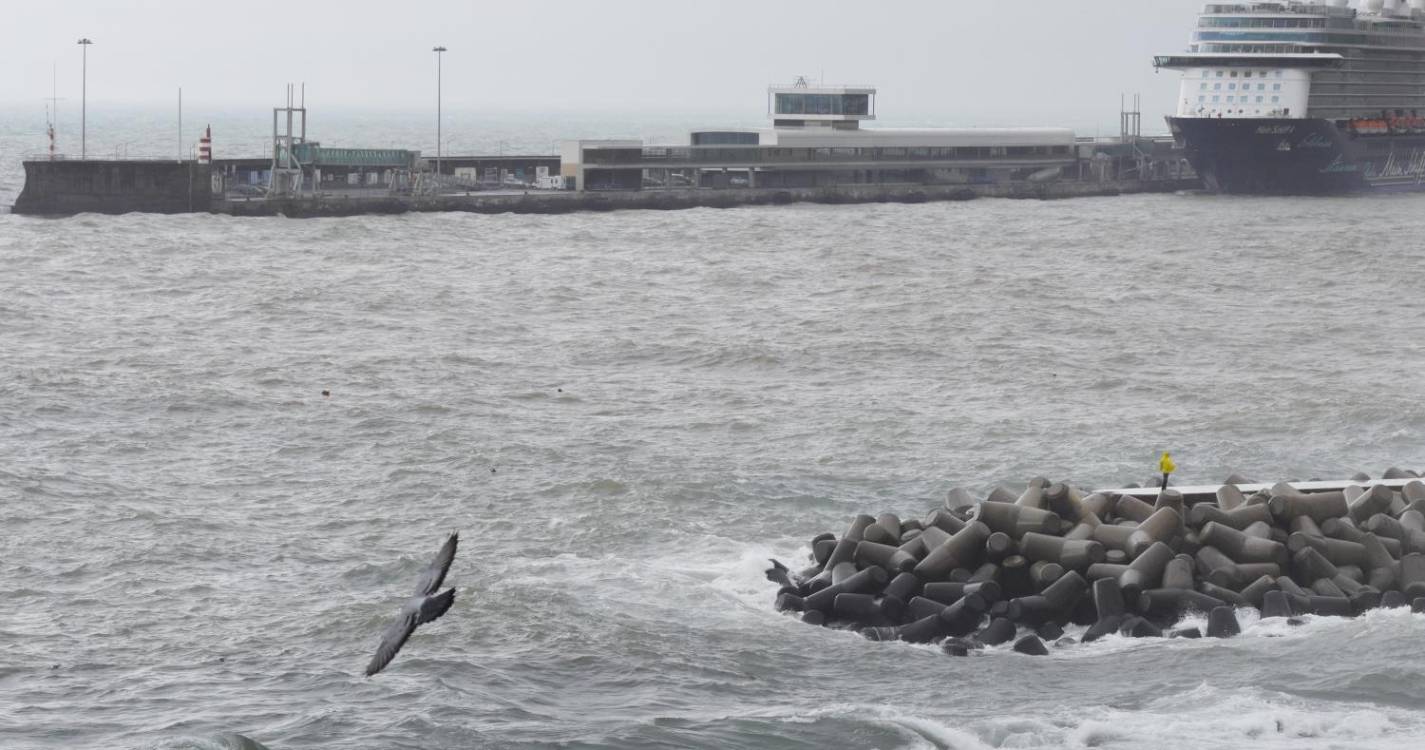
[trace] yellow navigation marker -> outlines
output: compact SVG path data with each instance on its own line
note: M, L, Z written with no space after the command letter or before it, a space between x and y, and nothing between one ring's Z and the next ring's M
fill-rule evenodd
M1159 468L1162 474L1162 482L1160 490L1165 492L1168 487L1169 475L1174 471L1176 467L1168 451L1164 451L1159 462Z

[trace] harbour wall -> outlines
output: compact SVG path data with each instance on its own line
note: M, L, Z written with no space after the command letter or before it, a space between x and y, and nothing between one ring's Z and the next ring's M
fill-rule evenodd
M213 166L190 161L144 160L25 161L26 183L12 210L18 214L60 216L84 213L120 214L129 212L172 213L206 212L237 216L331 217L422 212L521 213L544 214L623 210L671 210L704 207L719 208L800 203L843 204L884 202L913 203L968 200L990 197L1044 200L1197 189L1201 185L1196 179L1026 181L972 184L866 184L776 188L699 188L592 191L501 190L435 194L398 194L383 190L339 190L288 197L240 196L213 191Z
M205 212L212 209L211 166L191 161L163 160L45 160L24 162L26 177L24 187L12 209L16 214L55 215L70 215L87 212L109 214L134 212L169 213Z
M991 197L1044 200L1197 189L1201 184L1195 180L1095 182L1075 181L965 185L851 185L830 187L768 189L752 188L567 192L561 191L418 196L384 196L336 195L286 199L214 200L212 212L237 216L321 217L418 212L524 213L553 214L589 211L640 210L673 210L703 207L718 208L799 203L844 204L884 202L915 203L970 200Z

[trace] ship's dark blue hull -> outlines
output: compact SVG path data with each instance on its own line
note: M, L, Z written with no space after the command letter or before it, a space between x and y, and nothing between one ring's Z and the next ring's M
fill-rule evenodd
M1295 195L1310 194L1336 194L1367 191L1425 191L1425 134L1359 136L1342 131L1333 121L1322 119L1212 118L1168 118L1168 123L1188 159L1209 189L1222 193Z

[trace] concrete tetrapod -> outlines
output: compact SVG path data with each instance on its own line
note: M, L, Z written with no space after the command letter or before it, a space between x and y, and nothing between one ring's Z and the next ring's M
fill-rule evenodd
M879 567L870 567L860 571L840 582L819 590L805 598L805 608L830 613L837 595L844 593L868 593L881 590L890 579L885 570Z
M912 621L939 615L942 611L950 605L922 596L912 597L903 610L903 618Z
M1101 619L1087 629L1081 639L1083 643L1090 643L1108 635L1119 632L1125 615L1112 615Z
M1400 561L1400 586L1403 593L1410 598L1415 598L1425 596L1425 555L1413 552L1402 557Z
M1149 637L1158 638L1163 637L1163 629L1143 617L1132 616L1125 617L1120 627L1120 634L1130 637L1139 638Z
M952 513L958 513L963 509L968 509L974 507L976 500L965 488L957 487L952 489L948 492L943 504L944 509Z
M850 527L842 538L851 540L854 544L864 540L864 533L867 528L876 522L875 517L865 514L859 514L854 518Z
M1377 540L1387 551L1390 556L1397 559L1404 553L1399 539L1386 536L1380 536L1364 530L1359 526L1348 519L1337 518L1329 520L1321 525L1323 533L1328 537L1365 545L1368 537Z
M1396 539L1401 543L1403 553L1412 553L1425 552L1425 534L1403 526L1399 520L1384 514L1377 514L1369 519L1363 527L1365 531L1384 537Z
M1240 594L1236 590L1215 584L1208 581L1203 581L1199 583L1198 589L1201 593L1219 600L1226 604L1238 607L1244 607L1249 606L1249 602Z
M1262 618L1283 617L1290 617L1294 614L1289 596L1286 592L1279 590L1265 592L1261 610Z
M948 532L937 526L930 526L921 531L919 538L921 544L919 555L922 559L927 552L941 545L952 537L952 533Z
M1110 524L1102 524L1093 528L1090 538L1102 544L1107 548L1120 550L1126 553L1130 539L1136 530L1137 526L1125 526Z
M1194 558L1185 554L1178 554L1166 564L1162 577L1161 588L1188 589L1194 588L1195 579L1194 574Z
M922 524L925 529L936 528L948 534L953 534L964 528L966 522L947 510L938 509L930 511Z
M1155 511L1153 506L1135 497L1128 495L1123 495L1118 500L1115 506L1115 512L1119 517L1141 523L1151 516Z
M1375 514L1388 512L1391 506L1394 494L1390 489L1382 485L1375 485L1365 490L1358 498L1348 504L1348 513L1351 520L1358 524L1363 523Z
M1035 635L1044 641L1051 642L1056 641L1064 636L1064 632L1063 627L1056 622L1050 621L1042 625L1035 631Z
M1136 558L1155 543L1171 542L1182 528L1182 519L1179 511L1170 506L1164 506L1156 509L1152 515L1139 524L1138 528L1130 535L1126 551L1131 558ZM1181 495L1176 495L1180 504Z
M900 518L894 514L886 513L879 516L874 523L866 527L863 533L863 540L893 546L899 546L902 532Z
M1192 611L1209 612L1214 608L1223 606L1227 603L1222 600L1194 590L1172 589L1153 589L1142 592L1137 598L1139 611L1147 614L1181 616Z
M977 640L988 646L996 646L1013 640L1017 632L1017 626L1007 618L999 617L992 619L988 625L978 633Z
M1025 533L1021 538L1019 544L1021 554L1030 560L1057 563L1066 569L1084 571L1089 565L1104 562L1105 558L1104 546L1100 542L1089 540L1068 540L1061 537L1038 533Z
M1222 511L1229 512L1245 504L1246 500L1239 488L1229 479L1229 481L1220 486L1216 492L1217 504Z
M1308 546L1298 551L1293 555L1294 579L1302 585L1310 585L1319 579L1330 579L1339 574L1339 570L1314 548Z
M1048 486L1044 491L1044 497L1047 509L1057 514L1063 520L1076 525L1082 524L1092 526L1101 525L1101 519L1079 499L1078 493L1066 484L1057 482Z
M1373 534L1365 534L1361 539L1361 544L1366 552L1368 563L1368 584L1381 591L1387 591L1395 587L1398 580L1398 563L1385 546L1380 538Z
M1041 560L1031 563L1029 570L1031 580L1036 591L1041 591L1061 578L1066 572L1063 566L1055 562Z
M807 581L807 589L813 592L829 586L833 583L832 579L833 571L838 564L845 562L853 562L856 548L859 542L851 540L848 535L839 540L823 566L822 572Z
M1049 653L1047 648L1039 637L1031 634L1017 640L1012 647L1014 651L1022 654L1039 656L1046 655Z
M1268 504L1274 518L1289 520L1303 516L1309 517L1318 524L1326 519L1348 515L1348 507L1343 493L1339 491L1308 494L1302 493L1282 482L1272 488L1272 497Z
M1233 608L1226 606L1213 608L1209 613L1206 635L1213 638L1225 638L1240 635L1241 629Z
M1402 608L1408 606L1409 602L1404 593L1396 590L1384 592L1378 605L1382 608L1387 609Z
M984 545L991 532L985 524L977 521L966 525L942 544L931 550L925 556L914 568L915 575L927 582L944 580L952 570L958 567L968 567L977 562L984 549ZM1006 505L1013 509L1019 506Z
M1092 586L1093 598L1098 620L1113 616L1122 616L1125 612L1125 603L1117 580L1110 578L1095 580Z
M1174 556L1172 548L1162 542L1157 542L1135 558L1119 579L1119 585L1126 600L1136 600L1139 593L1146 589L1156 586L1161 580L1163 571L1167 564Z
M1049 511L1006 503L994 503L986 502L977 506L975 519L993 531L1003 532L1017 540L1027 533L1058 534L1062 522L1059 516Z
M894 546L868 541L862 541L857 546L853 560L858 566L863 568L870 565L877 565L892 573L907 572L915 568L918 562L914 556Z
M1088 590L1088 583L1080 574L1074 571L1069 571L1043 591L1041 595L1047 600L1050 606L1057 610L1066 611Z
M1333 564L1339 566L1355 565L1364 568L1369 566L1370 562L1363 544L1322 536L1311 536L1299 533L1289 535L1287 547L1292 554L1308 546L1314 548Z
M985 560L997 563L1015 552L1015 544L1008 534L1001 532L992 532L985 542Z
M1241 531L1216 522L1208 522L1199 530L1198 539L1202 545L1215 547L1220 550L1236 563L1271 563L1284 567L1289 561L1289 552L1287 547L1274 541L1249 536Z
M907 602L922 591L922 581L912 573L904 572L894 577L886 587L883 593L887 598L893 598L903 602Z
M1241 597L1251 606L1261 609L1266 592L1277 590L1276 577L1269 575L1263 575L1239 592Z
M1200 503L1191 507L1188 512L1189 525L1200 528L1210 521L1240 531L1257 522L1270 524L1273 520L1267 505L1241 505L1228 512L1208 503Z
M893 624L882 607L882 601L870 594L857 594L843 593L837 595L833 601L832 616L866 625L888 625Z

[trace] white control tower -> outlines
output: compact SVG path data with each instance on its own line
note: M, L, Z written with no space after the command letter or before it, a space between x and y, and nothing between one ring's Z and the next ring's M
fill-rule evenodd
M876 88L867 86L812 86L800 76L791 86L769 86L768 91L768 115L773 119L775 128L816 127L828 127L841 130L856 130L862 120L875 120L875 106Z

